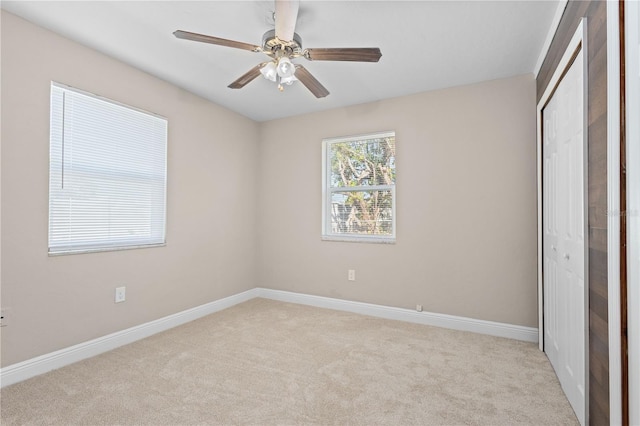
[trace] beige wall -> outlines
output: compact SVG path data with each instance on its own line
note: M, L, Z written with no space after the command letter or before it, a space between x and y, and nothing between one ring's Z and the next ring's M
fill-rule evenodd
M11 308L11 326L2 329L2 366L9 365L253 288L264 287L407 308L422 304L425 310L536 327L535 84L532 76L522 76L263 123L257 123L2 11L2 210L1 306ZM168 117L169 122L167 247L160 248L52 257L47 256L49 96L51 79ZM321 242L321 138L380 131L396 130L398 174L397 244L391 245ZM114 287L127 286L127 302L113 304ZM347 282L347 269L357 269L357 282Z
M265 123L261 126L259 204L260 208L258 286L412 309L419 303L428 311L528 326L537 327L536 282L535 82L532 74L333 110ZM397 244L391 245L321 241L321 139L330 137L351 135L395 129L397 150ZM356 282L347 281L347 269L356 269Z
M151 76L24 21L2 11L2 180L2 307L11 307L10 326L2 329L2 366L8 365L168 315L255 287L255 200L258 124ZM48 257L47 252L49 118L50 80L66 84L165 116L169 120L167 234L167 247L102 253ZM114 305L114 287L127 286L127 302Z

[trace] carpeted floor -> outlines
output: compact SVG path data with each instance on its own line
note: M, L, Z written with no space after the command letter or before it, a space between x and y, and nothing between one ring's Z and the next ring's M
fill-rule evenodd
M261 299L253 300L113 351L2 389L0 422L4 425L24 424L89 425L109 424L148 425L241 424L262 425L285 424L439 425L513 425L517 424L574 425L577 421L545 355L530 343Z

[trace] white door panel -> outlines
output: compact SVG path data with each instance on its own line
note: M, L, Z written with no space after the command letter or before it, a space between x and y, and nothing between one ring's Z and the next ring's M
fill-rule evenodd
M582 54L580 51L543 111L544 122L543 149L543 241L544 325L545 351L580 422L584 425L585 417L585 327L584 318L585 288L584 268L585 264L584 205L584 158L583 119L584 115Z
M558 207L558 192L556 183L558 179L558 156L556 139L558 134L557 99L553 97L544 111L544 142L543 146L544 160L543 203L544 216L543 220L544 234L543 242L544 264L544 328L545 350L553 365L557 365L559 361L559 344L558 315L560 311L555 303L559 300L557 293L558 249L558 217L557 213Z

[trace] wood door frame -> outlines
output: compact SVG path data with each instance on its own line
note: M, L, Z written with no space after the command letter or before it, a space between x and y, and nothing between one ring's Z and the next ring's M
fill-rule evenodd
M538 284L538 319L539 349L544 352L544 310L543 253L543 131L543 110L555 92L562 79L572 64L579 51L583 50L583 183L584 273L584 346L585 418L585 424L589 423L589 299L589 255L588 192L588 71L587 26L586 18L582 17L574 34L537 105L536 115L537 123L537 182L538 254L537 258Z

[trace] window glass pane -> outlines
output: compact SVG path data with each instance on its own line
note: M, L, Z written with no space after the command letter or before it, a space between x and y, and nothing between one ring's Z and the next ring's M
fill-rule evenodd
M330 212L331 218L331 233L338 234L371 235L384 236L393 235L392 205L393 199L392 190L382 191L348 191L332 192Z
M330 187L339 187L368 186L377 185L394 185L396 173L395 164L395 136L386 137L331 143L329 156L330 162Z

